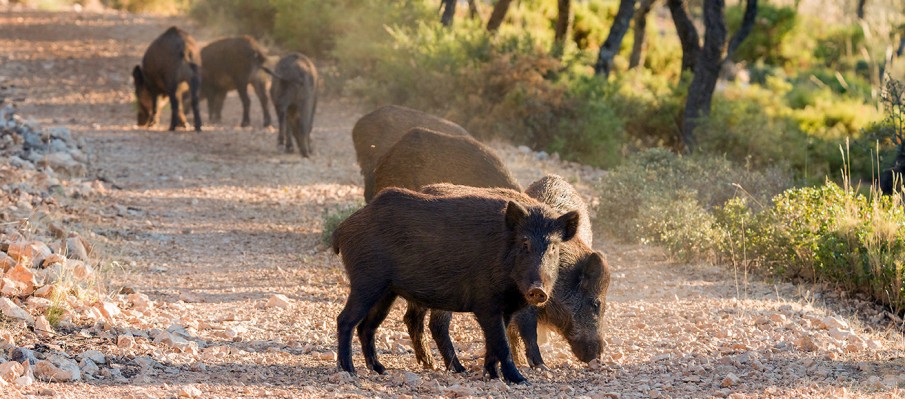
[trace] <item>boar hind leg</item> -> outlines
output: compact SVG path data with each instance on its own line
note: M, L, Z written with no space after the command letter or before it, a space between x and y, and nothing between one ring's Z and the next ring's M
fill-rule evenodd
M182 109L183 103L175 87L168 91L168 95L171 109L171 123L169 129L170 131L174 131L178 127L186 127L187 125L186 119Z
M338 355L337 359L339 368L352 374L356 373L355 372L351 354L351 342L353 329L368 315L370 311L384 296L389 291L387 285L377 286L371 284L359 287L353 285L345 306L337 318L337 351Z
M431 354L430 349L424 338L424 322L428 309L419 305L412 303L410 300L407 304L407 310L403 319L408 331L410 337L417 361L422 364L425 369L434 369L433 358Z
M272 126L272 122L271 115L269 109L269 103L266 90L266 85L264 81L260 80L256 80L252 82L253 88L260 102L262 110L263 116L263 127L268 127Z
M194 128L195 132L200 132L202 128L202 122L200 110L200 89L201 83L200 72L197 65L193 64L190 64L193 74L189 81L189 86L193 116ZM185 119L183 114L182 119L184 123Z
M454 346L450 337L449 332L452 315L451 312L436 310L432 310L430 317L429 326L434 340L448 370L451 370L457 373L461 373L466 371L457 357Z
M362 348L362 351L368 367L379 374L384 374L386 368L378 361L374 338L378 327L384 321L391 309L393 303L396 298L395 294L391 292L387 292L370 310L367 316L357 327L357 331Z
M250 111L251 101L247 91L247 87L237 83L237 89L242 105L243 110L242 115L241 127L246 127L250 125Z
M513 356L521 357L516 351L520 349L524 342L524 353L527 358L528 365L535 368L547 369L539 349L537 332L538 326L537 314L535 309L524 309L516 314L514 320L514 325L510 325L510 346L513 351Z

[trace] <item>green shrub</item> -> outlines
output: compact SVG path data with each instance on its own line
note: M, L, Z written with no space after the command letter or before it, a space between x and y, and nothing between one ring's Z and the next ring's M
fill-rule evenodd
M361 202L356 202L356 203L339 206L324 211L322 223L323 227L321 237L321 242L328 247L332 245L332 237L333 233L340 223L365 205Z
M677 259L684 262L690 262L701 259L712 259L716 253L715 250L722 237L722 231L718 229L710 212L698 203L696 192L685 189L679 189L670 197L654 197L645 200L645 211L638 214L637 226L643 242L649 240L663 246Z
M829 181L822 186L791 189L773 199L774 206L759 214L752 210L745 203L738 201L728 203L715 213L717 222L732 239L723 243L723 251L734 261L738 261L741 248L745 248L745 256L756 269L788 278L796 277L833 282L851 291L863 293L900 311L905 307L905 291L902 286L905 272L905 231L899 227L905 222L900 196L861 195L849 187L843 188Z
M792 7L778 6L762 3L758 5L755 24L749 36L743 41L734 54L734 60L752 63L759 60L772 65L784 65L789 62L794 62L801 49L791 49L787 47L791 35L798 33L795 29L799 22L797 11ZM727 7L726 16L727 25L732 33L737 31L740 27L744 12L744 4Z
M814 55L823 62L826 67L836 67L841 65L845 65L844 60L850 59L865 43L865 38L862 26L855 24L829 28L829 31L820 36L814 49ZM847 66L852 67L855 65L848 65Z
M605 231L619 238L629 241L648 240L662 243L663 237L696 237L691 232L698 227L699 216L737 196L748 196L760 204L769 204L769 199L791 185L781 169L770 169L760 172L736 165L723 158L705 157L682 157L663 149L651 149L632 155L621 165L615 168L601 180L600 201L598 217ZM701 255L707 252L703 243L714 242L715 233L705 232L690 242L695 243L684 253ZM684 216L674 212L662 213L671 207L682 210L690 215ZM681 245L672 243L673 248L678 249ZM683 231L687 233L676 233L671 230Z

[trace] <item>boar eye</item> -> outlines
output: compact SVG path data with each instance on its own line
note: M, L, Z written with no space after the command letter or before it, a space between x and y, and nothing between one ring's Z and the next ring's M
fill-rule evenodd
M598 312L600 311L601 303L599 299L595 299L592 304L593 308L596 311L594 312Z
M531 248L530 244L530 240L526 237L523 237L521 241L522 245L522 249L527 252L530 252Z

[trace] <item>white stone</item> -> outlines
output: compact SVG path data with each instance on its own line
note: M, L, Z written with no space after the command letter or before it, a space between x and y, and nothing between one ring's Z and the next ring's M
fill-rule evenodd
M275 294L270 297L266 306L270 308L276 307L287 309L290 305L290 301L285 295L279 294Z
M181 388L179 393L179 397L186 398L195 398L202 395L202 391L193 385L186 385Z
M33 325L35 320L30 314L18 306L9 299L4 297L5 298L0 298L0 311L7 317L15 319L25 321L28 325Z
M14 361L11 361L0 364L0 379L4 380L7 382L12 382L23 374L24 368L22 364Z
M58 356L53 356L52 360L43 360L36 363L34 371L36 378L44 381L55 382L64 382L77 381L81 379L80 367L72 361Z
M86 350L79 356L83 359L87 359L97 364L105 364L106 360L105 356L102 352L95 350Z
M30 376L24 376L20 377L15 380L15 384L21 387L27 387L33 384L34 382L34 378Z
M818 350L819 348L810 336L805 335L796 340L795 344L800 350L809 352Z
M4 283L8 279L17 283L21 289L20 295L30 295L34 290L36 285L35 276L33 272L20 264L8 270L5 274Z
M411 372L405 372L404 375L404 384L411 387L415 387L419 386L422 382L421 377Z
M41 337L46 337L54 335L54 330L46 318L41 314L35 321L34 330L37 335Z
M726 388L734 386L738 384L740 380L739 377L732 373L729 373L721 382L721 387Z
M827 329L831 329L848 330L850 326L844 320L833 317L826 317L820 320L825 325Z
M73 269L73 275L76 279L84 281L89 279L94 276L94 271L92 267L85 263L80 261L76 261Z
M80 364L81 372L87 375L94 376L98 374L100 370L96 363L91 360L86 358L81 361Z
M42 313L52 306L52 302L46 298L34 296L31 296L26 299L26 305L32 310L38 313Z
M128 349L132 348L135 344L134 337L130 334L124 334L118 336L117 341L117 346L124 349Z

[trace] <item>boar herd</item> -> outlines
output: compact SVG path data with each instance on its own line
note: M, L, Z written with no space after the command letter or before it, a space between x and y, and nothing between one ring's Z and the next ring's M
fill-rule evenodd
M213 122L220 122L225 98L229 91L236 90L242 103L242 127L250 126L250 111L251 101L248 94L248 85L252 86L261 104L263 115L263 126L268 128L272 124L268 101L267 86L268 74L272 77L270 96L277 114L279 131L278 145L284 147L287 152L292 152L294 140L301 156L308 157L313 153L310 138L315 110L318 79L314 64L304 54L290 53L281 58L274 69L266 67L267 57L262 47L248 36L225 38L212 42L199 51L195 40L186 31L174 26L165 31L149 45L140 64L133 68L133 78L138 109L137 124L142 127L152 127L160 121L158 111L160 96L168 99L172 113L169 130L187 126L184 110L187 100L192 105L194 130L200 132L203 127L198 105L202 99L208 102L208 119Z
M562 335L579 361L590 362L601 355L604 345L602 326L611 271L603 254L593 249L592 228L587 206L575 188L560 176L547 175L523 189L494 150L475 139L462 127L445 119L403 106L387 105L359 118L352 130L352 140L363 180L365 205L338 225L332 236L332 248L341 258L350 282L349 296L337 319L337 359L339 369L355 374L352 358L352 332L357 333L367 368L383 375L375 344L375 334L399 296L408 304L403 320L411 339L416 360L426 368L434 368L433 356L424 336L425 319L447 370L464 373L449 333L453 312L473 313L485 337L484 373L491 378L501 377L511 383L527 383L515 365L522 352L530 367L545 367L538 343L538 326L548 327ZM250 125L248 86L252 86L262 106L265 127L271 125L266 86L271 78L269 93L279 124L278 145L292 153L294 143L302 157L312 157L311 133L317 101L318 74L312 61L298 52L285 55L270 69L263 49L250 37L221 38L198 51L194 38L173 26L152 42L133 74L140 126L152 126L158 121L158 97L167 97L172 110L170 130L187 125L183 109L190 100L196 132L201 130L198 101L206 99L210 121L219 122L227 91L237 90L243 106L242 127Z

